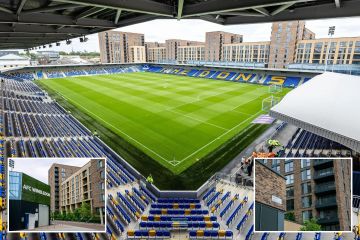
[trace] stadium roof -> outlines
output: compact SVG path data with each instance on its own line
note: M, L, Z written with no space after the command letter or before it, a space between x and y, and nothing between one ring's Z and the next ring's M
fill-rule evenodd
M355 16L359 15L360 1L356 0L224 0L122 0L0 0L0 49L29 48L107 30L156 19L201 19L224 25L246 23L270 22L274 21L308 19Z
M270 110L271 116L302 128L311 132L342 144L360 153L360 126L359 122L360 116L359 106L360 102L360 96L359 92L360 86L360 77L356 76L328 72L315 76L310 80L287 94L281 101Z

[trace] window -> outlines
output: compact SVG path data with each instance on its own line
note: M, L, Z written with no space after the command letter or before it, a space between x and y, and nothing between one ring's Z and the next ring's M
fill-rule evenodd
M100 173L101 179L104 179L105 177L104 171L101 171Z
M302 195L309 194L311 193L311 183L309 182L307 183L302 183L301 186Z
M294 199L289 199L291 200L287 200L286 203L286 211L289 211L294 210Z
M292 174L284 176L286 177L286 185L293 184L294 182L294 175Z
M305 168L310 166L310 159L301 159L301 168Z
M303 208L307 208L311 207L312 203L312 197L310 196L305 196L307 197L302 197L302 206Z
M285 163L285 173L287 173L293 171L294 169L293 170L294 164L292 160L291 162Z
M277 172L280 172L280 165L276 166L273 166L272 169Z
M98 168L102 168L103 166L103 160L99 160L98 163Z
M287 188L286 189L286 196L287 198L292 197L294 197L294 187L289 187Z
M301 173L301 177L302 181L311 179L311 170L309 169L305 170L304 169Z
M302 214L302 218L303 222L307 220L310 220L312 217L312 211L310 210L306 210L308 211L303 211Z

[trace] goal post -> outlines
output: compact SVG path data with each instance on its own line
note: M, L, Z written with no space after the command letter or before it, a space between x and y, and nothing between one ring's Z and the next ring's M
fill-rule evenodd
M277 93L282 92L282 85L278 84L272 84L270 85L269 86L269 93Z
M263 98L262 105L262 111L268 111L274 106L278 103L280 102L280 97L276 97L272 95L273 96L268 97L264 99Z

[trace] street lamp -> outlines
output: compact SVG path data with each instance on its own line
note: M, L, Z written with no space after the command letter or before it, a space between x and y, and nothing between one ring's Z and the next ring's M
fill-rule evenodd
M334 35L335 31L335 26L330 26L328 31L329 41L327 48L327 50L325 62L325 67L324 71L326 72L327 68L328 60L331 44L331 37ZM334 58L333 61L334 63Z

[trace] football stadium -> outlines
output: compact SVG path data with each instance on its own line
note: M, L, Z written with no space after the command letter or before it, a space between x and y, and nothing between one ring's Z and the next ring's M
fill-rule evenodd
M219 60L199 61L183 60L163 62L148 58L140 63L134 60L143 51L168 51L165 46L146 47L142 37L142 46L127 46L135 36L123 34L125 52L118 55L109 52L116 44L111 43L109 30L157 19L199 19L225 25L357 16L360 5L356 0L331 1L230 1L209 0L170 1L140 0L134 1L64 0L48 1L34 0L6 1L0 3L0 48L5 50L14 49L35 49L64 41L70 45L73 38L80 38L80 42L86 42L88 34L99 33L100 46L103 36L105 43L101 47L101 63L22 66L9 62L6 69L1 70L0 149L1 239L230 239L245 240L360 239L359 211L360 197L358 187L360 172L360 132L356 105L359 101L360 78L355 65L353 69L332 65L333 72L327 72L327 58L324 68L309 69L283 68L286 60L254 64L243 63L231 64ZM105 212L98 213L107 217L106 233L81 232L73 233L7 233L7 170L9 157L107 158L107 204ZM255 158L265 159L274 157L299 158L353 158L353 195L345 195L346 200L352 199L353 210L333 197L342 194L341 187L331 187L328 182L338 179L339 166L326 160L304 170L314 177L310 190L314 206L295 215L290 208L294 203L294 195L281 199L289 210L276 217L284 222L290 212L296 216L291 221L300 225L314 217L318 218L319 230L307 232L283 232L254 232L254 216L259 214L255 207L253 169ZM360 40L347 39L346 47L353 49L351 60L356 65L360 56ZM294 36L301 30L305 41L313 40L313 33L304 27L300 21L296 21ZM186 48L201 49L198 43L173 44L181 54L185 54ZM285 175L288 193L294 180L294 173ZM242 44L242 36L233 35L228 38L236 44ZM304 46L299 43L296 56L306 51ZM264 47L255 48L260 53L269 43L261 43ZM112 60L118 58L134 59L124 62ZM272 164L271 169L280 169L280 165ZM220 52L231 46L225 43ZM261 56L272 58L271 52ZM196 50L199 55L206 50ZM284 26L292 25L284 21Z

